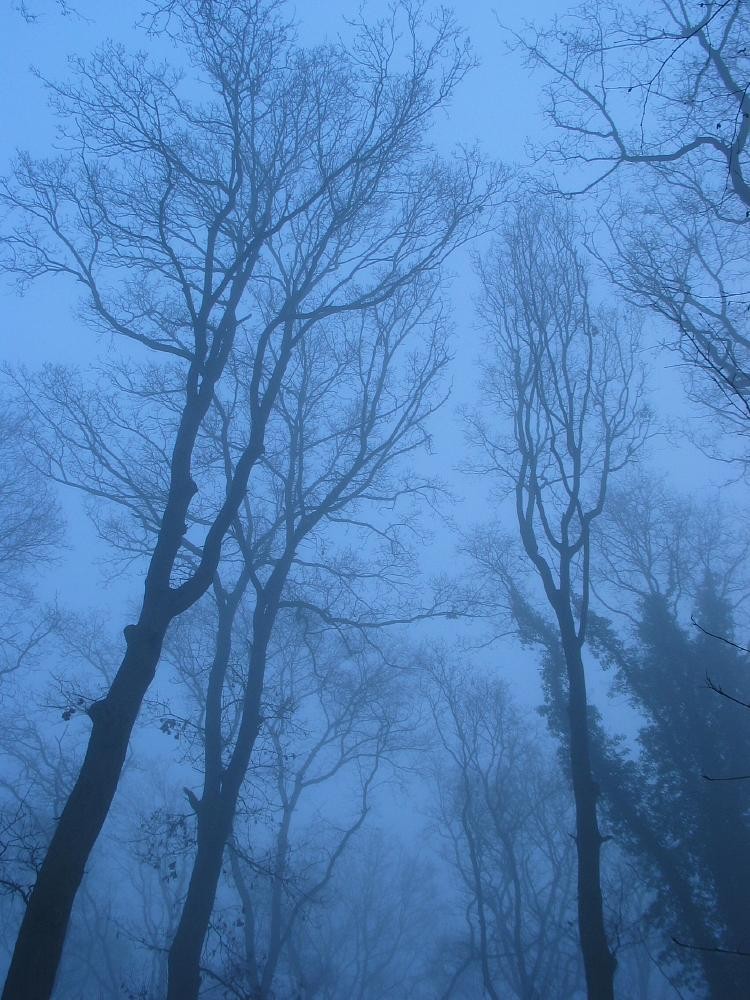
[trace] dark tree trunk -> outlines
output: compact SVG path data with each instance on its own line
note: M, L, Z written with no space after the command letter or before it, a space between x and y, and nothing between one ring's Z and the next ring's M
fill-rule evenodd
M263 422L242 456L226 500L207 535L201 562L192 577L174 591L170 579L185 530L190 503L197 489L190 472L191 458L200 425L210 404L213 381L205 379L200 389L192 393L177 432L170 470L170 490L145 582L143 603L138 623L124 629L127 649L106 697L89 708L92 728L84 760L46 852L19 931L1 1000L50 1000L73 906L89 857L108 814L124 764L129 740L144 697L155 675L167 629L172 619L195 603L208 589L219 561L223 539L246 490L248 478L262 448Z
M614 978L617 962L608 945L605 927L601 886L600 853L602 841L597 818L598 789L592 773L586 685L580 643L563 627L563 644L568 680L569 751L576 820L576 841L578 872L578 911L579 933L589 1000L614 1000Z
M224 795L215 800L203 799L198 813L197 848L187 894L177 929L168 955L168 1000L190 1000L198 997L200 986L200 959L213 907L222 865L225 846L230 836L234 814L233 803Z
M143 699L156 670L168 621L163 616L148 626L143 613L139 624L127 630L127 649L109 694L91 708L92 729L85 757L76 782L63 810L41 867L21 925L3 993L3 1000L47 1000L52 993L74 900L84 874L85 866L106 818L123 768L130 736Z
M198 808L197 838L198 842L187 895L169 952L167 1000L197 1000L200 987L200 961L217 890L225 848L231 834L237 803L261 723L260 713L267 653L273 618L265 602L259 602L254 619L254 644L250 667L250 676L240 726L231 760L225 769L208 774L203 796Z

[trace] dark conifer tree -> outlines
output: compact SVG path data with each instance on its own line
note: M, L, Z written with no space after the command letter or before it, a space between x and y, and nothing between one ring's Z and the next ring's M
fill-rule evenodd
M711 998L745 997L750 990L750 958L734 952L750 952L750 935L745 904L750 894L750 860L746 848L750 831L750 783L742 777L750 771L750 712L711 688L711 683L732 696L740 696L747 682L746 654L726 641L735 633L730 603L719 592L711 575L707 573L696 594L694 620L700 627L682 625L662 594L652 594L642 600L636 648L626 653L600 621L595 629L602 649L614 654L619 684L644 720L638 739L640 753L636 761L619 752L599 734L596 754L607 810L632 852L640 858L655 895L649 916L674 942L687 969L690 955L698 962Z

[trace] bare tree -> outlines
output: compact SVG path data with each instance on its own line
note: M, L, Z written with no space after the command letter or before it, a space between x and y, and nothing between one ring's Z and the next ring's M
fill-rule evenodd
M29 24L34 24L54 10L63 17L79 16L75 7L67 0L54 0L54 6L45 2L41 3L26 3L25 0L17 0L13 5L14 10ZM52 11L47 8L52 7Z
M383 997L405 995L421 999L435 996L435 991L424 983L427 978L426 960L429 950L437 886L428 862L418 855L406 851L396 838L387 836L383 831L373 830L360 833L356 847L345 856L322 902L327 905L312 909L307 920L298 924L290 943L290 951L297 975L295 984L304 1000L373 1000Z
M648 413L643 401L643 382L637 361L637 331L632 322L605 310L592 310L586 272L578 253L574 220L562 208L552 207L544 211L521 207L481 273L484 294L479 311L487 328L490 354L484 366L484 397L491 417L477 416L471 423L474 438L485 457L480 471L498 476L502 487L512 493L522 545L535 570L553 615L564 657L570 771L575 799L579 930L589 997L612 998L616 961L607 940L601 890L600 863L601 836L597 816L598 789L592 773L584 649L589 614L592 524L603 511L610 477L632 460L647 433ZM496 574L503 566L489 566L493 550L477 546L476 555Z
M662 0L644 10L613 4L592 4L547 29L529 30L520 42L532 64L547 74L546 112L557 133L545 151L560 170L556 183L601 196L599 210L606 229L598 253L611 278L633 298L663 316L678 333L689 367L692 396L720 418L720 427L735 439L741 431L740 450L717 444L717 434L709 435L708 447L747 462L746 436L750 411L750 339L747 327L747 221L750 210L748 163L750 124L750 62L745 41L750 23L743 0L718 0L692 5L672 0Z
M54 625L55 615L53 608L45 611L36 604L33 581L40 560L52 560L63 539L64 522L58 503L48 483L26 459L23 446L25 427L23 415L7 407L0 415L0 679L16 672L28 660L34 656Z
M494 998L511 994L521 1000L573 997L581 975L575 938L568 929L575 921L575 853L567 831L570 820L568 798L551 761L546 761L538 745L540 736L519 714L502 683L449 665L438 651L430 656L430 672L435 686L429 696L440 745L433 774L437 792L438 823L447 845L449 861L457 872L467 900L468 947L462 948L456 984L470 967L479 964L485 995Z
M62 523L59 507L48 484L27 461L22 448L24 436L22 416L7 409L0 415L0 553L2 572L0 578L0 593L4 597L15 597L24 585L23 577L40 559L49 557L51 549L60 542Z
M393 508L430 491L430 484L404 468L403 460L426 442L425 422L443 397L437 384L447 359L443 325L431 308L433 288L428 283L357 319L350 329L336 321L308 334L280 389L263 462L268 477L256 477L256 490L235 520L232 535L244 560L230 593L215 583L219 612L216 652L206 685L204 782L200 798L195 800L198 828L197 853L186 901L171 950L169 995L181 998L197 995L201 952L236 807L263 719L261 710L269 647L279 614L286 608L365 629L393 620L405 621L440 612L439 607L410 611L416 601L398 581L408 553L381 512L387 503ZM247 666L239 691L225 692L234 620L247 587L252 597L243 610L248 617ZM232 476L234 453L228 411L223 410L218 438L223 466ZM221 727L226 700L242 706L230 729ZM343 522L349 527L349 539L342 554L329 529L340 533ZM369 553L362 564L352 553L351 545ZM332 586L336 590L335 603L320 603ZM393 592L386 602L385 586Z
M607 611L637 626L642 602L652 597L661 599L671 615L682 624L688 624L694 612L696 596L708 577L718 597L729 608L733 616L741 616L750 596L750 580L747 567L750 554L750 539L737 510L723 500L719 492L710 491L703 496L685 496L671 488L667 478L655 476L646 470L633 473L613 490L604 515L597 526L597 548L598 568L596 590L598 601Z
M549 70L547 114L552 124L561 130L550 150L556 163L567 167L572 159L588 173L585 179L588 188L627 166L644 164L682 178L688 187L694 184L739 219L739 208L750 209L750 185L746 179L750 122L747 86L750 60L744 46L748 12L741 0L711 0L693 7L671 0L662 0L647 11L616 4L597 4L575 12L548 29L532 29L520 41L532 64Z
M60 817L22 922L4 996L48 997L53 985L72 905L88 858L114 797L132 727L156 670L168 624L203 596L212 584L225 538L265 448L267 423L288 364L308 331L320 320L380 304L418 275L436 269L451 250L470 236L489 196L480 165L469 157L449 167L434 160L424 134L435 110L444 104L470 64L461 36L446 13L425 24L405 8L381 24L360 25L353 41L308 52L297 47L279 2L176 1L152 6L151 30L170 35L199 79L189 87L181 72L109 45L90 61L78 61L73 84L49 85L66 133L66 155L47 161L21 154L1 196L16 225L5 230L6 264L25 283L46 275L68 276L83 289L87 315L93 325L153 359L119 391L132 404L139 396L152 420L157 408L149 391L150 378L169 380L174 402L150 451L160 455L158 496L147 524L156 528L147 558L143 601L137 622L125 628L126 651L111 688L88 708L93 730L78 779ZM251 428L236 457L233 481L220 495L204 495L195 446L222 381L240 344L252 360L247 405ZM135 487L141 471L121 451L115 458L108 450L94 458L101 476ZM176 572L194 507L201 509L195 565L187 573ZM401 72L395 69L399 17L411 40ZM123 431L143 443L143 428L134 417ZM95 493L100 485L77 482L74 468L69 480Z
M380 662L372 652L350 649L329 634L314 638L306 636L293 657L279 657L268 688L266 709L269 749L260 766L265 773L265 824L273 828L270 837L263 837L241 814L237 816L229 849L232 876L241 904L241 920L231 920L237 909L218 909L215 941L222 956L222 978L260 998L273 996L275 978L287 982L296 977L289 964L288 946L299 922L310 918L332 881L344 854L354 846L371 808L376 781L386 780L383 772L399 751L413 744L412 718L399 689L400 678L390 662ZM242 922L242 940L234 941L230 927ZM333 806L334 795L341 805Z

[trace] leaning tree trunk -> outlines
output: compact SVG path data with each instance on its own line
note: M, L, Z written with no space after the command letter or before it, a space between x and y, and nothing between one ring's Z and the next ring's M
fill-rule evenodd
M237 803L260 727L262 696L268 644L271 632L273 617L266 602L259 602L254 619L253 653L250 665L250 673L237 740L229 764L206 783L201 801L197 805L197 849L187 893L176 931L169 950L167 1000L197 1000L200 988L200 962L222 868L224 850L231 834Z
M109 811L125 760L129 739L144 696L154 676L168 622L163 616L147 616L145 607L139 623L127 630L127 650L112 686L106 697L91 707L92 729L86 753L78 778L62 812L41 867L21 925L3 993L3 1000L48 1000L53 990L74 899L84 874L85 866Z
M617 962L608 945L605 927L601 886L600 850L603 842L598 825L597 810L598 788L592 773L586 683L580 645L569 623L560 622L568 683L569 755L575 808L578 885L578 913L579 933L589 1000L614 1000L614 978Z
M203 798L198 808L197 849L186 898L168 957L168 984L167 997L171 1000L191 1000L198 997L200 986L200 961L204 942L214 904L216 891L221 872L225 847L231 833L234 811L229 800L221 794L216 798Z
M193 577L175 591L171 587L171 576L186 528L189 507L197 489L191 475L192 454L198 432L210 404L216 372L212 380L206 377L187 402L175 440L170 472L170 491L145 582L143 602L138 622L125 628L126 651L107 695L87 710L93 724L86 753L73 789L63 809L32 890L16 942L1 1000L50 1000L74 902L88 860L108 814L125 761L129 740L144 698L156 672L169 622L197 601L208 589L219 561L224 535L245 494L249 475L262 450L263 424L256 431L239 463L229 493L206 538L202 562Z

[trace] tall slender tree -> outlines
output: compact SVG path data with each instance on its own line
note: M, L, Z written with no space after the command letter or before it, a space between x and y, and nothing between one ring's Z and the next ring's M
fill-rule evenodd
M280 615L292 609L366 630L391 617L403 622L445 609L411 610L417 602L399 583L407 551L399 542L395 523L382 518L386 503L395 509L430 491L430 483L410 472L403 460L426 442L426 422L444 396L438 385L447 359L444 324L434 310L435 282L425 282L347 325L339 319L309 333L282 381L262 463L267 475L256 479L256 490L236 519L231 533L243 560L231 593L215 582L218 610L217 647L206 686L204 778L200 799L196 803L197 853L185 904L170 952L168 996L185 1000L198 994L201 952L237 804L263 722L262 707L268 653ZM226 690L234 621L247 587L250 594L243 611L251 620L246 671L240 692ZM229 409L222 409L220 465L232 474L234 452ZM344 554L327 530L332 524L339 533L348 522L350 543L369 553L364 566L349 552ZM223 707L229 697L238 697L242 708L234 725L222 728ZM384 598L386 585L399 593L399 601ZM270 992L270 979L263 977L263 995ZM331 588L333 600L321 600Z
M131 422L116 424L131 441L145 439L134 401L162 428L146 443L157 460L157 497L151 500L143 600L136 621L126 627L123 660L107 693L88 707L92 728L85 759L55 829L22 921L3 997L47 998L52 991L71 911L86 865L115 794L133 726L157 668L169 623L202 597L212 584L226 536L265 448L266 427L288 364L306 333L323 318L359 311L385 301L417 276L438 267L447 254L471 235L489 198L481 167L471 156L449 166L436 160L425 139L434 111L445 104L471 62L462 38L447 12L423 23L409 8L396 8L383 23L360 25L350 43L301 49L280 3L269 0L175 0L151 5L150 30L172 39L182 63L173 68L110 44L88 61L77 61L73 83L49 85L69 147L61 158L39 160L21 153L0 197L10 217L3 234L6 266L24 283L49 275L66 276L81 288L91 324L151 359L117 394L131 405ZM249 358L249 432L236 457L233 479L219 496L204 492L195 445L239 344ZM126 452L110 455L110 434L92 462L99 476L118 485L117 495L136 503L141 472ZM171 382L171 405L165 414L150 391L153 378ZM187 534L200 555L189 570L180 562ZM411 39L397 69L398 19ZM92 492L100 487L80 482L75 465L63 477ZM59 444L69 454L64 429ZM181 70L189 64L193 83Z
M592 769L589 712L584 656L591 594L592 524L603 512L610 478L632 460L647 434L649 415L643 399L643 378L637 363L638 331L631 320L592 306L585 266L578 252L575 220L563 207L520 207L488 262L480 270L484 292L479 311L488 331L489 356L484 365L484 398L488 407L471 421L472 435L484 458L478 461L479 470L499 477L502 490L512 491L522 548L537 575L553 616L563 656L564 676L558 680L565 692L570 774L575 799L579 930L589 998L613 999L616 960L607 936L601 878L601 836L598 815L599 790ZM477 555L486 562L488 551Z

